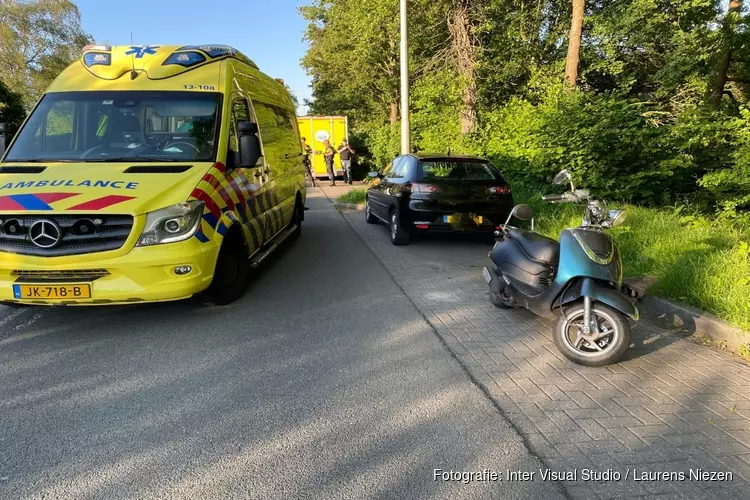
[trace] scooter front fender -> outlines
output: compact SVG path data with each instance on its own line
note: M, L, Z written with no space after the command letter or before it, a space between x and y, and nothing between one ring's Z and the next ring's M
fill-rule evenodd
M593 279L589 278L583 278L578 280L564 292L562 296L555 302L554 308L558 308L579 300L584 297L589 297L595 300L603 303L621 312L636 321L639 319L639 311L631 301L623 294L619 291Z

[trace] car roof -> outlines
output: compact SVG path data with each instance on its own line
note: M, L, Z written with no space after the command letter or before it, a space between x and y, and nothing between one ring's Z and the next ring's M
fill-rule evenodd
M464 161L468 160L473 161L479 161L488 162L490 161L486 158L478 156L466 155L453 155L449 154L427 153L414 153L409 155L418 158L416 159L425 160L433 160Z

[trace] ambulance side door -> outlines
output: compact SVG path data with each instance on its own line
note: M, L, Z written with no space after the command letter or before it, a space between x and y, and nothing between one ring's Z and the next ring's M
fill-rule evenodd
M266 203L263 197L265 189L266 173L265 175L266 161L263 156L254 167L235 168L227 172L227 176L239 203L237 208L243 223L248 230L254 247L251 253L260 248L266 241L267 224ZM244 121L257 123L257 119L247 98L241 94L237 92L231 94L232 108L229 144L229 154L238 157L239 147L237 124Z

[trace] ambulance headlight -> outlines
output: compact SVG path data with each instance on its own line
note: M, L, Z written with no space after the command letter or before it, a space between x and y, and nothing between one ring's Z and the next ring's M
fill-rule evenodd
M192 237L198 229L205 205L202 201L195 200L189 202L185 202L152 212L147 213L145 227L136 246L147 246L184 241Z

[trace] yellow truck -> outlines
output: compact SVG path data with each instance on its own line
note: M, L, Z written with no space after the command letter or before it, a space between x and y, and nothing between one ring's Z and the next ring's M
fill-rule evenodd
M219 305L231 302L242 296L252 266L257 266L286 239L300 235L305 203L305 172L295 106L286 88L278 81L262 73L252 61L236 49L225 45L147 46L94 46L85 46L80 59L63 71L42 97L0 159L0 302L14 304L73 305L127 304L182 299L206 290Z
M301 136L305 138L307 143L311 148L313 152L310 158L313 174L317 178L327 178L328 174L324 158L324 143L327 139L333 147L337 150L344 138L348 141L348 118L344 116L305 116L303 117L298 117L298 124ZM335 175L340 176L344 174L337 154L334 161Z

